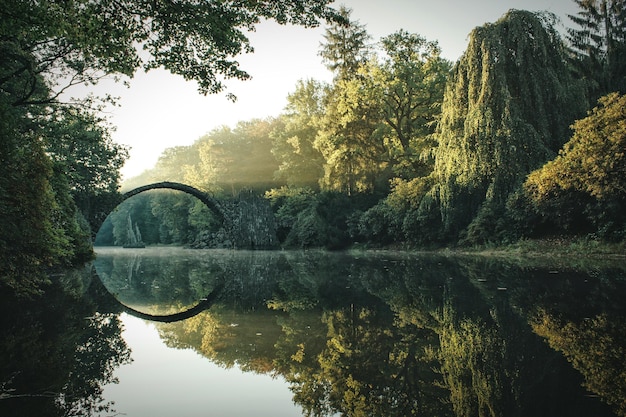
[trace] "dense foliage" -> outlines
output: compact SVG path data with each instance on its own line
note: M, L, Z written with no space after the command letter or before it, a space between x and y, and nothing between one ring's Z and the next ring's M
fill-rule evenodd
M626 0L574 0L581 10L575 15L569 15L570 19L579 27L568 29L568 39L571 44L572 55L571 59L575 72L585 83L592 103L599 97L612 92L626 93Z
M5 337L0 341L0 355L3 359L0 368L0 415L20 415L29 416L42 415L54 417L114 415L114 404L106 399L105 387L117 381L115 371L122 365L132 362L130 348L122 337L123 326L119 317L120 307L111 301L99 278L87 268L64 271L46 290L45 294L34 295L28 300L7 291L0 292L0 326Z
M614 93L602 98L599 102L599 106L593 109L586 118L576 121L573 126L574 134L570 141L566 143L556 158L530 174L524 183L522 197L516 199L517 207L528 211L520 218L531 217L536 221L526 224L527 233L537 234L542 231L554 233L593 233L611 240L622 241L626 235L626 216L624 209L626 202L626 97Z
M175 245L188 246L193 244L202 236L218 229L221 224L220 220L198 199L181 192L166 190L168 191L153 191L141 194L123 202L107 218L100 229L95 241L96 245L121 246L130 244L129 233L129 226L133 231L140 230L140 241L146 245Z
M201 93L216 93L225 89L224 80L231 78L245 79L250 78L234 58L239 54L253 50L246 35L264 18L309 27L318 25L320 19L343 23L341 16L327 6L328 0L256 2L147 2L134 0L110 1L40 1L0 0L0 160L2 164L0 181L0 283L22 291L36 290L46 268L80 262L91 258L92 227L99 225L118 200L119 170L127 156L126 149L112 142L109 127L98 115L98 101L91 99L60 103L59 98L70 87L80 84L94 84L104 77L132 76L139 69L164 68L187 79L197 81ZM258 176L258 172L249 172L249 176Z
M330 25L319 53L336 78L329 85L312 79L300 81L288 99L284 113L273 119L240 122L235 128L218 128L189 147L172 148L164 152L156 167L128 183L128 187L159 180L179 180L218 195L235 195L245 188L266 195L275 211L279 239L284 246L341 248L356 243L371 245L416 244L424 246L512 241L524 237L543 237L561 233L622 240L624 199L618 189L625 181L618 165L625 148L620 137L624 114L619 112L618 96L608 96L600 101L607 108L577 122L584 115L590 95L589 78L572 69L573 60L584 60L580 42L567 46L555 28L553 15L512 10L497 21L475 29L470 35L468 48L455 66L441 58L438 44L401 29L372 45L364 26L351 20L349 27ZM611 190L598 195L594 190L611 185ZM607 15L617 22L619 7ZM349 21L351 11L343 8L340 14ZM590 4L581 2L582 15ZM568 179L570 186L555 187Z
M190 145L166 149L154 168L125 183L127 188L163 180L186 183L220 198L237 198L242 192L265 196L273 207L279 240L283 246L343 248L358 242L368 245L416 244L427 245L483 243L566 233L621 241L624 237L623 111L622 95L624 75L624 9L622 1L576 1L581 11L570 19L579 27L568 29L568 46L555 29L552 15L513 10L497 20L472 31L467 50L455 65L442 58L438 43L401 29L373 43L364 25L350 20L350 10L332 11L326 1L238 3L188 2L157 6L143 2L21 2L5 0L1 2L0 118L2 170L0 181L1 270L4 284L28 288L26 276L45 267L75 263L91 257L90 236L118 201L119 172L128 152L112 141L106 124L91 101L60 105L58 95L74 83L95 83L105 75L131 75L139 68L163 67L197 82L202 93L223 91L225 78L248 78L233 57L252 48L244 34L264 17L311 27L323 18L330 22L319 54L335 77L331 83L302 79L288 97L284 113L272 118L239 122L235 127L219 127ZM197 200L165 194L141 197L116 211L103 228L103 241L122 245L130 219L149 243L190 244L218 231L216 222ZM600 95L599 107L577 122Z
M484 229L496 226L508 195L518 187L528 173L550 159L567 140L569 125L581 111L582 96L567 70L563 46L555 30L542 17L526 11L511 11L497 22L475 29L471 34L468 48L456 66L443 101L442 118L437 136L439 141L434 172L436 184L428 197L435 199L441 216L443 232L452 239L458 239L460 232L467 233L470 241L484 241L496 231Z
M71 2L52 0L35 2L16 0L2 0L2 54L8 62L2 73L3 89L6 75L12 77L20 73L20 84L11 89L14 103L48 101L49 97L34 97L32 91L41 84L45 87L52 81L65 82L69 79L71 84L95 81L106 74L117 74L131 76L139 69L164 68L189 80L196 80L202 94L224 91L224 78L249 79L249 74L241 69L234 58L241 53L254 51L245 33L252 31L262 18L275 20L282 24L290 23L307 27L318 26L320 18L342 22L341 17L329 7L327 0L309 0L296 3L284 0L265 2L252 1L224 2L189 1L172 3L168 2L148 2L135 0L105 1L76 0Z

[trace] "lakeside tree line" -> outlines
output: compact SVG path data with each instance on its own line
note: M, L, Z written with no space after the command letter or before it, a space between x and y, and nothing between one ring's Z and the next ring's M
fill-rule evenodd
M101 115L102 105L116 101L111 97L89 97L77 100L71 98L71 86L96 84L103 78L125 79L132 76L136 71L163 68L188 80L197 80L200 94L217 93L225 90L225 80L234 78L244 80L250 77L235 59L238 54L253 51L247 35L263 19L308 27L318 26L321 21L341 21L341 17L322 0L256 2L147 2L139 0L106 1L102 0L43 1L0 0L0 286L22 292L36 291L46 279L45 272L55 267L65 267L83 262L94 256L91 245L94 228L119 200L120 168L128 156L127 149L113 142L110 135L111 128Z
M330 24L318 54L335 77L330 84L311 79L298 81L283 113L268 119L243 121L232 128L226 126L215 129L191 145L165 149L155 167L124 183L130 188L150 182L166 180L183 182L220 197L233 196L246 188L270 200L277 219L279 241L286 247L314 247L343 248L353 244L439 246L514 242L523 238L583 236L611 241L623 241L626 231L626 98L622 95L626 86L626 14L624 1L577 1L580 13L570 17L572 25L564 36L556 30L557 20L553 15L512 9L496 22L477 27L470 35L467 50L455 64L443 59L438 44L402 29L373 43L364 25L350 20L350 10L343 8L338 12L351 24ZM195 226L195 209L190 208L188 226ZM154 199L152 211L169 211ZM190 235L188 244L199 236Z
M235 128L221 127L191 145L166 150L155 168L134 181L158 179L179 180L219 196L233 196L245 188L268 198L276 214L279 241L285 246L342 248L354 243L435 245L472 244L556 235L587 235L612 240L623 240L625 229L624 93L626 68L626 14L623 0L574 0L580 8L564 38L555 28L555 19L550 14L511 10L498 21L476 28L470 35L467 50L455 64L443 59L437 43L402 29L373 43L364 26L350 20L349 9L331 10L326 0L228 3L200 2L155 3L127 0L113 2L78 0L69 2L1 0L0 5L0 155L2 170L0 177L0 273L3 285L22 289L35 288L46 268L82 262L90 257L93 229L118 201L119 173L128 151L111 140L109 127L101 116L99 104L115 100L109 97L68 100L64 94L72 85L95 84L104 77L130 77L136 70L161 67L198 83L201 94L225 91L225 80L250 78L233 57L253 49L245 35L263 18L310 27L325 19L329 24L319 56L335 76L331 84L307 79L298 83L283 114L266 120L241 121ZM193 206L183 218L189 226ZM159 204L165 218L171 209Z

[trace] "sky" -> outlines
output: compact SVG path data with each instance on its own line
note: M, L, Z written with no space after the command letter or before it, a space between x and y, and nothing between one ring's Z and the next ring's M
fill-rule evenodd
M107 108L106 115L115 129L112 133L113 141L130 147L130 158L122 169L123 179L129 179L154 166L163 150L169 147L191 144L204 135L224 125L234 127L240 121L278 116L285 108L287 95L294 91L297 81L311 78L322 81L332 81L332 75L323 65L318 54L326 27L308 29L292 26L282 26L270 21L261 23L249 37L256 52L238 57L242 69L251 74L252 79L247 81L227 80L227 91L236 95L238 99L234 104L223 94L204 96L198 93L196 82L188 82L163 70L137 73L129 82L131 87L105 80L93 88L79 87L69 93L76 97L84 96L89 91L102 95L109 94L119 98L119 107ZM468 37L473 28L497 20L510 9L551 12L561 19L561 26L572 26L567 14L576 14L578 10L574 0L340 0L333 3L334 8L344 5L352 10L351 20L359 22L376 41L401 29L419 34L430 41L437 41L445 58L455 62L467 47Z

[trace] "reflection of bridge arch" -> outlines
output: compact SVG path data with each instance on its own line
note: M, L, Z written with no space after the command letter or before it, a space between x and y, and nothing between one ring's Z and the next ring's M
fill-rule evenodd
M158 189L169 189L181 191L191 195L197 198L201 201L215 214L221 219L224 220L224 213L218 202L207 194L191 186L185 184L173 182L169 182L160 182L138 187L123 194L121 200L118 204L140 193L151 190Z
M133 316L146 320L158 322L169 323L181 321L192 317L210 308L215 303L217 298L221 293L224 287L224 283L222 282L209 294L198 302L196 305L186 310L181 312L163 315L155 315L142 312L125 305L118 300L111 294L118 304L122 306L123 311Z
M97 269L93 267L92 272L92 276L97 282L95 291L99 295L100 309L107 312L118 313L124 312L135 317L150 321L168 323L180 321L193 317L198 314L209 309L217 302L225 287L225 283L222 279L217 281L213 290L204 297L198 300L197 304L185 310L175 313L158 315L142 312L123 303L108 289L99 275Z

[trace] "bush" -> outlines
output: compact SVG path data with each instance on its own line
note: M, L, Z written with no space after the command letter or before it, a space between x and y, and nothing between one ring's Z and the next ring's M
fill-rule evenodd
M576 121L573 125L574 134L570 141L566 143L557 157L529 175L523 185L524 210L528 213L529 219L541 218L541 223L551 226L554 230L575 234L594 233L603 238L613 240L623 239L626 225L626 153L626 97L614 93L601 98L597 107L592 110L586 118ZM512 214L519 217L520 211Z
M352 242L350 230L348 224L353 221L355 213L362 204L357 197L349 197L343 193L327 191L316 193L307 188L293 188L283 187L266 192L266 196L270 201L276 217L278 239L283 246L304 248L313 247L325 247L329 249L340 249L349 246Z

